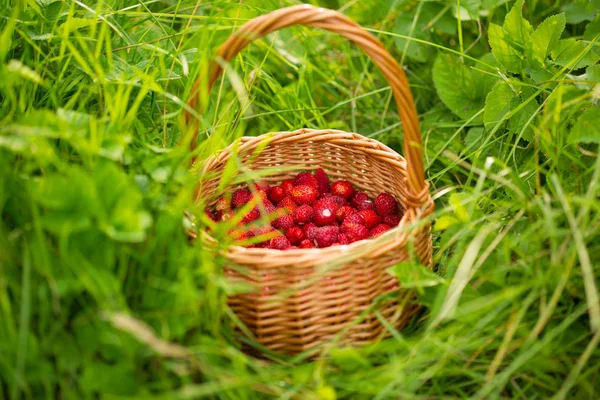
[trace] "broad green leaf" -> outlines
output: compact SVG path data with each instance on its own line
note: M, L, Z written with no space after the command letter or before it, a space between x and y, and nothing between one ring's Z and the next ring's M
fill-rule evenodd
M434 62L433 71L433 80L439 96L443 103L455 114L464 119L469 119L481 110L485 103L485 97L498 78L490 74L475 70L468 66L458 58L448 54L440 53ZM482 117L478 117L474 121L481 121Z
M574 0L563 6L562 9L566 15L566 21L571 24L576 24L582 22L586 20L593 20L596 15L598 14L598 10L600 10L600 0Z
M578 118L572 130L569 138L569 142L574 143L600 143L600 108L594 107L587 110Z
M507 34L507 38L512 45L518 50L525 51L531 39L532 28L530 23L525 19L523 18L522 11L524 0L518 0L506 16L503 26L504 29Z
M388 269L387 272L399 279L402 288L419 288L435 286L447 283L444 279L422 265L411 261L407 261L398 264Z
M530 24L522 15L523 0L518 0L506 16L502 28L495 24L491 24L488 32L490 45L493 53L496 58L504 67L509 72L519 73L524 69L525 65L526 55L530 52L531 44L531 35L533 30Z
M596 36L600 34L600 14L599 12L597 16L593 21L586 25L583 37L583 39L589 40L593 40Z
M489 93L486 99L484 114L484 122L486 126L486 129L493 129L497 124L502 122L505 117L515 106L517 95L514 88L506 81L499 81Z
M538 107L538 103L535 99L530 101L522 108L514 114L508 115L520 106L520 105L532 95L532 91L516 85L520 82L502 81L497 83L487 96L484 114L484 121L487 129L493 129L498 123L509 122L509 130L518 134L536 111ZM531 130L527 128L522 137L531 141Z
M492 53L498 62L509 72L513 72L517 73L520 72L524 65L524 56L521 54L509 44L505 30L501 26L491 23L488 32L488 38Z
M561 66L565 66L569 65L573 69L579 69L597 63L600 59L600 55L594 53L588 50L586 44L573 38L560 40L552 50L551 55L555 63ZM573 64L570 63L577 59L578 61Z
M531 38L533 58L540 62L543 66L550 52L551 48L557 43L565 27L566 21L564 13L549 17L540 24L533 33Z

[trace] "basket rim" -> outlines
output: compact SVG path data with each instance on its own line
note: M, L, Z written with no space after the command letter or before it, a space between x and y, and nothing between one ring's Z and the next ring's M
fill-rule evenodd
M297 257L302 254L319 255L318 259L312 258L319 264L337 257L343 254L350 253L364 246L370 248L370 256L383 250L405 244L414 229L405 230L410 223L425 217L433 212L433 203L429 190L428 182L416 204L423 204L419 207L409 204L403 204L405 211L399 224L378 237L365 239L346 245L337 245L324 248L294 249L283 250L260 248L249 248L237 245L232 245L227 248L226 255L234 259L246 255L250 257L269 257L273 262L278 258L296 258L300 264L303 260ZM362 150L369 149L376 151L378 156L398 168L406 168L406 161L404 157L388 146L374 139L366 137L361 134L334 129L316 129L303 128L293 131L271 132L256 136L242 136L223 149L208 157L201 169L203 175L211 171L215 163L223 162L233 154L237 154L265 140L269 140L267 146L288 141L291 137L296 142L314 142L313 138L318 137L318 141L343 140L343 144L357 147ZM217 243L216 239L204 230L200 236L209 242ZM380 242L376 249L368 245L375 242ZM199 189L196 198L197 202L201 197ZM381 150L386 154L378 154Z

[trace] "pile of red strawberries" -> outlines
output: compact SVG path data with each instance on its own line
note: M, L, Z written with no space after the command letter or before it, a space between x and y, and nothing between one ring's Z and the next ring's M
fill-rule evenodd
M247 211L237 228L229 233L236 241L255 242L246 247L266 248L283 250L301 248L321 248L337 245L345 245L361 240L377 236L398 225L402 216L402 211L393 196L387 193L381 193L372 201L364 192L358 191L346 180L335 181L332 185L326 173L321 169L317 169L314 174L307 172L300 173L293 179L284 180L280 185L270 186L265 183L255 183L252 192L248 187L236 189L230 197L224 196L218 199L212 211L207 210L207 215L216 222L229 219L245 205L253 199L256 206ZM261 215L266 215L271 225L261 225Z

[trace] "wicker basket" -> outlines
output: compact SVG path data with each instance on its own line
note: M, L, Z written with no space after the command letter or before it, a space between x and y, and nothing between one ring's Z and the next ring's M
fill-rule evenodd
M273 351L292 354L310 349L337 335L342 343L363 344L388 335L387 323L399 330L418 309L413 294L401 288L396 279L385 271L390 266L417 256L424 265L431 266L431 246L430 223L417 223L434 209L424 176L418 117L405 74L379 41L353 21L335 11L306 5L299 5L269 13L246 23L219 48L218 57L228 62L252 41L276 30L294 25L313 26L338 33L356 43L382 71L392 90L404 128L404 158L383 144L355 133L332 130L308 130L272 133L256 137L246 137L207 161L197 194L209 204L214 203L220 174L233 151L247 167L256 170L290 165L309 170L323 168L332 179L346 179L372 196L384 191L393 194L404 209L405 213L398 227L375 239L321 249L275 250L234 246L228 249L226 256L228 260L227 275L256 284L255 292L229 297L229 305L253 335L253 340ZM188 103L192 109L197 109L202 80L197 80ZM215 63L207 80L209 90L222 71L221 64ZM293 177L289 171L268 177L267 181L276 182ZM188 114L186 123L196 126L197 121ZM258 147L263 149L255 154Z

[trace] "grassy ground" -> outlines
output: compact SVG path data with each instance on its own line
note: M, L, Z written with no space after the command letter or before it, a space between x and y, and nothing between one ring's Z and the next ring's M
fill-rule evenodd
M242 354L232 336L225 299L232 286L220 275L223 261L197 243L191 245L182 231L184 209L201 216L202 210L191 201L195 178L186 169L191 154L179 144L184 129L180 116L192 84L215 50L235 28L252 17L298 1L107 0L103 1L0 0L0 398L262 398L378 399L397 398L562 398L595 399L600 396L600 312L597 286L600 269L600 107L599 2L532 0L523 5L499 0L423 1L366 0L356 1L321 0L313 3L338 9L370 29L404 65L417 101L426 150L425 165L437 206L434 239L434 259L440 279L418 278L411 282L427 309L395 338L357 349L330 348L321 361L310 362L301 357L259 361ZM402 129L382 76L357 48L330 34L296 27L270 36L247 49L211 95L209 108L201 117L199 156L200 160L240 136L307 127L328 127L360 132L401 151Z

